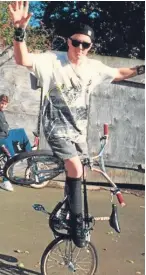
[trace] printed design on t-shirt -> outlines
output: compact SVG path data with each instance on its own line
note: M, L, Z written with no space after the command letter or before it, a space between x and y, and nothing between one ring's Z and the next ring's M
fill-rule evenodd
M73 80L74 79L70 78L70 86L66 87L64 84L60 86L54 86L48 93L44 101L44 115L43 122L45 134L47 138L62 137L68 137L74 139L80 134L84 133L86 127L87 121L88 102L85 101L86 97L89 93L89 88L91 84L91 81L83 88L80 83L75 84Z

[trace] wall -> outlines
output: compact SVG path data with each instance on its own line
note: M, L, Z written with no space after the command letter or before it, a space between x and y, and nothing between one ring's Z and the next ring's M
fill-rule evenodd
M16 65L14 60L12 57L14 51L10 50L6 53L0 57L0 94L5 93L10 97L10 103L5 114L11 128L17 127L24 127L32 142L33 140L33 136L32 131L36 130L37 126L37 122L39 110L40 94L39 90L35 91L31 89L30 77L30 73L27 69L20 66Z
M91 98L91 105L89 117L89 143L90 151L94 152L99 145L97 138L97 131L102 132L102 126L105 122L109 124L110 140L108 147L107 154L107 159L115 164L131 167L144 162L144 141L145 135L144 112L145 104L144 106L145 96L144 89L133 87L111 84L112 85L102 84L99 89L95 92ZM112 67L133 67L138 64L142 64L143 62L139 60L133 60L124 58L108 57L98 57L102 62ZM144 83L145 78L144 74L130 79L130 81Z

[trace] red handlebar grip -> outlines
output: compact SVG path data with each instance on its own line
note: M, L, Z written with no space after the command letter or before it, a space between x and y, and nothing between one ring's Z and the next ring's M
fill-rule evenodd
M124 207L126 204L124 201L123 197L120 191L119 190L116 194L118 200L121 206Z
M36 136L34 140L34 145L37 146L39 145L39 137Z
M108 131L109 133L108 128L108 124L104 124L104 135L108 135Z

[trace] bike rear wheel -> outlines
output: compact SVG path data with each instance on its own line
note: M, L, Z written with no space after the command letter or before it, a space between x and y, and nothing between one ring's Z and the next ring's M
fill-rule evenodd
M49 182L49 181L57 176L62 172L64 171L64 169L63 162L59 159L53 155L50 154L50 151L42 150L37 150L39 151L24 152L17 155L10 159L6 164L4 169L4 173L7 178L13 183L25 185L29 185L34 188L42 188L46 186Z
M85 248L80 248L76 247L70 238L71 237L58 237L49 244L45 250L42 256L41 263L41 274L44 275L59 275L57 274L64 275L68 275L72 273L79 275L94 275L96 271L98 263L97 253L95 247L90 241Z

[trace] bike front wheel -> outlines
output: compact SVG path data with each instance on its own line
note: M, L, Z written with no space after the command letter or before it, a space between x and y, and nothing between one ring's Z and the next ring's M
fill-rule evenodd
M87 243L86 247L82 248L77 248L79 247L75 246L70 237L58 237L49 244L45 250L42 256L41 263L41 274L44 275L59 275L57 274L64 275L68 275L72 273L79 275L94 275L97 269L98 261L97 254L96 250L94 246L91 242Z
M50 154L50 151L43 150L39 150L37 151L23 152L11 158L6 164L4 168L4 173L5 175L12 183L25 185L29 185L34 188L42 188L46 186L49 182L49 181L57 176L62 172L64 171L64 169L63 162L59 159L53 155Z

